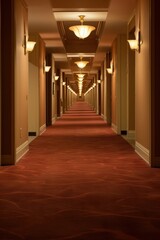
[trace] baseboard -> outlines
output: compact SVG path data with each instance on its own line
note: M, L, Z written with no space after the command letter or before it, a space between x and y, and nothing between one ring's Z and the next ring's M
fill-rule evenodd
M22 156L26 154L29 150L29 141L28 140L25 142L17 148L16 149L16 164L22 157Z
M135 131L133 130L128 130L127 138L133 140L135 139Z
M150 164L150 155L149 150L140 144L141 143L135 142L135 152L144 160L149 164Z
M52 123L53 125L56 121L57 117L53 117L52 119Z
M44 124L44 125L40 127L40 135L46 131L46 124Z
M116 133L117 133L117 126L116 125L112 123L111 126L112 126L112 130Z
M102 119L104 119L104 115L102 113L101 115Z
M107 116L104 116L103 118L106 123L107 121Z

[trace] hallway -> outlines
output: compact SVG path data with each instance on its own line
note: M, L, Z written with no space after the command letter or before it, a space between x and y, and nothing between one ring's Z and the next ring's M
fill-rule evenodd
M30 146L30 150L20 161L16 166L7 166L0 169L0 239L11 240L25 239L26 240L49 240L62 240L66 239L79 240L113 240L118 239L125 240L133 240L137 239L148 240L158 240L160 236L159 223L160 225L160 208L159 204L160 194L160 169L151 168L135 153L133 148L121 137L112 132L111 128L84 102L77 102L77 103L40 136L31 142Z

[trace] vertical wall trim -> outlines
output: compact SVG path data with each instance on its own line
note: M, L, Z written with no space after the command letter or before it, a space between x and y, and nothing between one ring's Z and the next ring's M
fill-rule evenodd
M14 116L15 112L14 105L14 80L15 82L14 75L14 34L14 1L10 0L6 1L7 0L1 0L1 29L2 33L1 44L1 57L3 60L1 63L1 90L1 156L2 154L1 163L3 165L11 165L15 163L15 125ZM5 155L7 157L7 161L6 159Z

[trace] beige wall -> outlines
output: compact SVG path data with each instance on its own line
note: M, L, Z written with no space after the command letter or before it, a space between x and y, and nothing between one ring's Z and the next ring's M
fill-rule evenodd
M120 100L120 131L127 130L127 35L125 34L118 36L119 50L118 48L119 55L118 62L119 76L120 94L119 98Z
M114 65L114 71L112 75L111 91L112 99L111 107L112 111L112 126L116 131L117 127L116 111L116 83L117 67L117 38L113 41L112 50L112 57Z
M39 110L39 117L40 133L41 133L45 130L46 126L46 87L45 74L44 70L45 52L45 45L41 38L40 40L39 43L39 91L40 89L39 96L40 101Z
M121 131L126 131L127 129L127 72L126 68L127 64L127 38L126 34L122 34L117 36L117 37L114 41L112 47L112 56L114 68L114 71L112 75L112 84L111 82L112 88L111 87L112 96L112 126L115 132L116 132L121 135Z
M127 61L128 59L127 68L127 130L128 134L127 137L134 140L135 138L135 51L131 50L128 43L127 54ZM134 39L135 37L135 16L133 16L129 22L128 24L127 31L128 39Z
M29 39L36 42L35 48L32 52L28 53L29 55L29 102L28 107L29 111L28 120L29 124L28 131L31 132L36 132L37 136L38 135L45 130L46 124L46 93L45 74L44 70L45 54L45 47L44 43L38 34L32 34Z
M28 14L25 5L22 1L18 0L16 0L15 3L15 33L16 37L15 54L15 77L14 75L15 81L15 142L16 154L16 158L17 160L22 153L23 155L23 151L27 151L28 145L28 54L24 55L24 49L22 45L24 39L24 35L25 31L28 32L27 27L27 18Z
M29 87L28 110L28 130L30 132L36 132L36 135L39 135L39 89L38 72L38 67L33 64L29 62Z
M106 66L106 59L105 57L103 64L103 73L104 87L103 85L104 89L104 119L106 122L107 118L107 81Z
M135 87L136 97L135 101L136 115L135 123L136 137L136 149L139 154L147 160L149 159L150 139L151 124L150 119L151 110L150 109L150 104L151 98L150 100L151 79L150 75L151 75L150 71L151 67L150 62L150 38L149 33L150 35L149 28L150 25L149 20L150 19L149 12L150 14L149 6L150 0L140 0L140 5L137 6L137 12L139 11L138 7L140 7L140 15L141 13L140 20L141 18L140 26L143 42L140 53L136 53L136 58L135 63L136 61L135 72ZM138 17L136 20L136 25L138 28Z
M104 81L104 74L103 70L104 70L102 65L101 70L101 78L100 76L101 82L101 114L103 118L104 116L104 84L105 86Z
M56 82L54 78L55 70L55 61L53 55L52 56L52 123L54 123L57 117L57 95Z
M29 53L29 94L28 103L29 101L28 108L28 131L31 132L36 132L36 135L39 135L39 89L38 66L38 54L39 36L37 35L33 35L29 37L32 41L36 41L36 43L35 47L33 51Z

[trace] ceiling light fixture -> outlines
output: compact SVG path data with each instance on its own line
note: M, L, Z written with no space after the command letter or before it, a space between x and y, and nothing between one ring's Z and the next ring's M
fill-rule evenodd
M81 39L87 38L94 29L95 31L95 27L93 26L87 25L83 25L85 15L84 17L84 15L80 15L79 17L80 19L81 25L77 25L69 27L69 30L73 31L76 36Z
M82 57L80 57L81 60L80 61L76 61L75 64L77 64L78 67L82 69L90 62L86 61L82 61Z
M77 78L82 78L86 75L84 74L75 74L79 77Z

